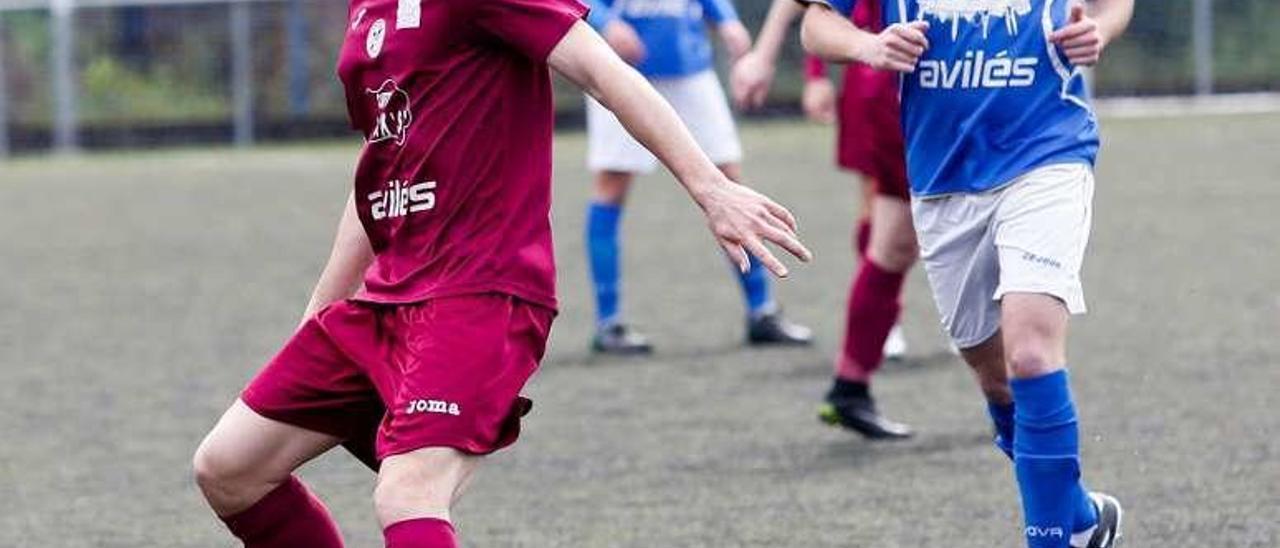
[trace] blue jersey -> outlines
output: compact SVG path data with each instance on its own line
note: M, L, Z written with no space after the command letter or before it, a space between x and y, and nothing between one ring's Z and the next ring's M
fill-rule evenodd
M737 20L738 16L730 0L589 0L591 11L587 21L600 32L615 18L620 18L634 28L646 47L647 55L636 68L648 78L665 78L687 76L713 68L713 49L706 31L706 21L717 24Z
M922 197L993 190L1038 167L1058 163L1094 163L1099 146L1096 118L1090 106L1082 74L1048 38L1052 31L1066 24L1070 0L881 0L884 25L921 19L931 23L927 36L930 44L914 72L902 75L901 104L909 177L913 194ZM818 0L849 16L856 0Z

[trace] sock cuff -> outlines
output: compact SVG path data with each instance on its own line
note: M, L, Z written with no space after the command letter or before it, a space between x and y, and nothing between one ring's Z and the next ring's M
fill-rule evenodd
M388 548L456 548L457 544L456 533L452 525L448 520L437 518L417 518L396 522L383 529L384 540Z
M591 215L604 215L616 217L621 215L623 211L623 206L620 204L611 204L597 201L593 201L588 204L588 210Z
M888 296L892 295L893 301L897 302L906 278L906 272L892 272L875 263L871 258L867 257L863 262L859 275L871 290L872 294Z
M1049 374L1027 379L1013 379L1010 383L1016 406L1016 420L1020 425L1053 424L1075 419L1068 371L1064 368Z
M392 524L383 529L384 533L389 533L407 530L415 530L427 528L440 529L446 529L451 532L454 532L454 527L450 521L442 518L424 517L426 518L417 518L400 521Z
M218 516L236 536L255 535L259 530L274 526L280 519L282 515L288 513L299 504L308 502L311 498L310 492L296 476L291 475L288 479L269 492L248 508L230 516Z

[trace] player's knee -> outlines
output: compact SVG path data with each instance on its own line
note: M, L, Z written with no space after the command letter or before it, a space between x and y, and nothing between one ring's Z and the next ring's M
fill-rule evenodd
M200 489L211 502L216 502L221 499L230 498L231 493L235 491L236 477L238 473L231 459L219 452L215 445L207 441L197 448L192 460L192 468L195 481Z
M602 171L596 174L594 197L595 202L611 205L621 205L625 203L633 177L631 173L615 171Z
M197 449L192 460L192 469L195 482L211 505L217 510L238 506L242 500L249 499L262 492L262 485L269 482L265 480L260 480L255 477L254 468L238 459L236 455L210 440L206 440Z
M375 512L380 522L386 525L409 519L421 517L436 517L447 518L452 502L455 486L443 478L431 474L425 471L415 471L407 473L389 473L385 470L380 475L374 491L374 502Z
M1039 344L1034 341L1024 341L1018 344L1010 345L1007 358L1008 364L1015 378L1033 378L1043 376L1061 368L1062 364L1058 363L1046 344Z
M919 250L915 238L910 234L898 234L886 240L880 247L879 254L881 259L880 266L894 272L902 272L911 267L918 258Z

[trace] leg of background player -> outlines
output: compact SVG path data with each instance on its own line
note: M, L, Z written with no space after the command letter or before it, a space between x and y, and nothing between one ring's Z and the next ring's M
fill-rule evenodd
M374 495L376 513L384 531L386 548L453 548L457 546L456 536L450 521L451 508L458 499L483 457L465 454L450 448L426 448L404 454L387 457L382 465Z
M301 546L320 548L341 548L341 535L324 505L292 474L298 467L340 443L337 438L268 419L259 415L237 400L201 444L195 455L193 465L197 483L211 507L247 548L285 548Z
M594 177L594 198L587 211L586 246L594 290L597 315L597 332L592 344L596 352L622 354L648 353L652 348L645 338L627 327L622 319L620 309L621 257L619 232L624 205L635 174L619 171L600 171Z
M760 262L752 256L749 269L745 272L737 271L739 280L743 292L747 317L748 342L752 344L762 344L801 345L810 344L812 340L812 333L810 329L786 320L781 314L778 306L772 296L768 272ZM736 182L741 181L741 166L736 163L727 163L718 166L727 177Z
M896 439L910 436L910 428L879 416L869 390L870 379L883 361L885 342L901 311L900 296L906 273L918 257L918 252L908 202L892 197L877 195L873 198L870 243L852 283L849 297L843 351L836 363L836 378L820 413L825 421L852 429L874 439Z

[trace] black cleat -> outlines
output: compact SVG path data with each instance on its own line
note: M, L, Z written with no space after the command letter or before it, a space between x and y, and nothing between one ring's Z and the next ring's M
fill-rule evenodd
M653 353L653 347L645 336L633 330L624 324L616 323L598 329L592 341L591 347L593 351L600 354L619 355L645 355Z
M1098 523L1087 543L1073 548L1113 548L1122 536L1123 509L1117 499L1104 493L1093 492L1088 494L1098 511Z
M852 394L838 395L839 385L828 394L819 410L819 419L824 423L854 431L871 440L902 440L914 436L910 426L890 420L879 413L870 394Z
M812 344L812 332L809 328L787 320L778 310L749 318L747 326L747 343L754 346L776 345L781 346L802 346Z

